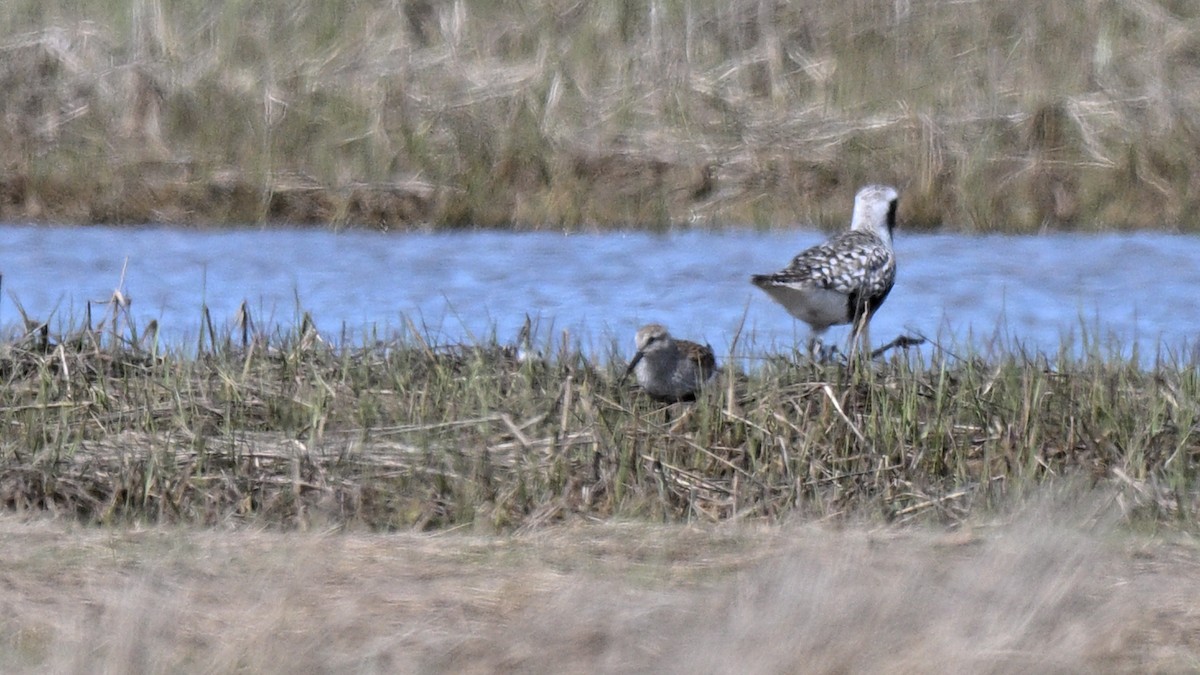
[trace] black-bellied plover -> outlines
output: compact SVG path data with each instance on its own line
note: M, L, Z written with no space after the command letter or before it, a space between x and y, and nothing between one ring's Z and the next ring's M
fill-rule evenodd
M711 378L717 369L714 354L710 347L685 340L674 339L663 325L649 323L638 330L636 336L637 351L629 365L622 380L632 372L636 374L637 381L646 393L657 400L672 402L694 400L700 387Z
M867 326L874 313L882 304L893 287L896 273L896 263L892 243L892 232L895 226L898 194L891 186L869 185L859 190L856 196L850 229L798 254L788 267L777 273L751 276L751 281L794 316L810 325L812 333L809 343L810 354L816 354L822 333L832 325L852 324L851 355L860 337L865 347L869 347Z

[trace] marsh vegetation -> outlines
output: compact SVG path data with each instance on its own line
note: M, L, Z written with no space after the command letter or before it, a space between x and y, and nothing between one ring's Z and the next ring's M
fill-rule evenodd
M160 344L156 324L138 331L116 302L109 313L58 337L39 327L6 345L0 364L0 421L8 431L0 444L0 498L9 510L50 511L93 523L259 523L291 528L441 529L464 526L509 532L561 521L623 519L682 522L871 516L894 522L955 522L977 508L1066 477L1117 488L1131 520L1192 522L1196 514L1200 381L1195 362L1165 355L1147 369L1140 355L1121 356L1084 343L1048 356L998 346L988 356L936 344L853 369L837 363L814 365L798 354L721 355L727 366L693 404L663 406L619 380L625 364L616 354L584 356L568 334L541 335L523 349L496 339L470 345L431 344L415 325L396 335L321 336L307 317L293 328L261 332L247 314L226 330L203 321L195 345Z
M1041 2L1037 0L784 3L766 0L532 3L405 0L336 3L308 0L287 3L11 0L0 9L0 120L0 218L71 222L233 224L267 221L390 228L483 226L536 228L659 227L684 224L839 224L856 188L867 181L897 184L905 196L900 218L909 226L1016 232L1068 227L1197 229L1197 120L1200 116L1197 7L1171 0Z
M1098 494L1053 491L1012 512L974 515L958 532L845 524L839 527L667 526L628 522L539 529L509 537L453 534L285 533L253 529L93 528L0 516L0 563L4 570L4 621L0 623L0 667L9 673L174 672L527 672L531 673L656 672L894 672L929 671L1190 672L1197 662L1200 551L1194 540L1170 530L1151 537L1114 528L1110 500Z
M232 326L203 313L192 331L134 320L121 294L74 317L28 317L0 339L1 669L14 672L371 670L577 672L949 670L1180 671L1197 667L1196 515L1200 504L1200 370L1195 351L1147 353L1082 333L1051 354L1014 341L931 344L852 368L732 341L723 370L694 403L662 405L620 380L625 364L616 348L582 351L577 335L534 331L529 345L502 334L447 345L421 326L322 333L301 311L292 325L258 324L245 304ZM973 232L1121 228L1197 230L1198 8L1176 1L814 2L655 0L645 3L386 0L346 3L5 1L0 17L0 221L230 225L265 222L388 229L477 227L559 229L813 223L841 227L854 191L866 181L899 185L903 226Z

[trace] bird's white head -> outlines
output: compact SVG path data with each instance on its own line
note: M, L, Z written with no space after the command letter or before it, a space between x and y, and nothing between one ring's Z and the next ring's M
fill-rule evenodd
M671 337L665 327L659 324L648 324L643 326L637 331L635 340L637 350L621 379L622 381L631 374L646 355L665 349Z
M898 201L898 192L894 187L883 185L869 185L860 189L856 195L850 230L861 230L874 233L891 247L892 241L892 231L895 226Z
M644 352L653 346L664 344L670 339L670 335L665 327L659 324L647 324L638 330L636 336L636 347L638 352Z

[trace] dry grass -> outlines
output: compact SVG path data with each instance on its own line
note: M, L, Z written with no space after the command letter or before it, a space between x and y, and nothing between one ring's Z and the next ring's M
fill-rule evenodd
M864 181L898 182L905 195L901 214L908 225L1023 232L1049 227L1196 228L1200 103L1196 6L1172 0L1078 0L1049 4L1035 0L788 3L764 0L661 0L633 3L378 0L337 5L311 0L280 4L139 1L97 3L11 0L0 9L0 113L0 219L121 222L236 223L267 221L382 227L438 226L592 227L727 223L843 222L851 194Z
M321 534L175 529L89 529L53 521L0 517L0 560L4 584L0 666L7 672L710 672L1184 672L1200 666L1200 551L1191 537L1167 531L1151 537L1117 529L1102 499L1073 492L1028 502L1010 514L976 518L956 532L863 527L655 526L614 523L544 529L518 536Z
M586 360L567 339L529 344L546 358L520 361L506 344L437 346L414 332L386 340L346 339L333 348L304 319L297 328L270 335L205 326L194 349L159 344L155 330L136 331L118 302L97 322L54 337L37 325L0 351L0 499L9 513L0 516L0 670L7 672L857 672L1028 672L1181 672L1200 666L1200 554L1195 537L1200 377L1194 363L1164 360L1150 370L1090 345L1049 358L998 348L987 358L935 349L922 360L898 357L866 367L816 366L765 354L750 373L735 373L693 405L662 407L617 382L622 363Z
M52 512L95 523L254 523L307 530L333 526L428 530L467 526L499 531L527 530L553 523L614 518L669 522L869 516L893 522L952 522L1041 485L1072 476L1120 490L1125 515L1133 521L1194 523L1200 506L1200 374L1193 359L1163 357L1154 367L1091 344L1065 346L1058 355L1030 355L1013 346L993 345L991 355L933 345L861 367L808 363L798 355L736 353L723 362L755 364L747 373L729 367L695 404L657 405L619 379L625 364L615 357L586 356L566 337L536 336L529 348L546 356L522 361L512 344L436 345L415 331L389 337L341 335L333 347L305 318L297 328L258 333L248 318L226 332L203 323L196 347L159 344L156 327L138 332L116 303L102 321L54 338L38 326L0 351L0 494L0 504L9 509Z

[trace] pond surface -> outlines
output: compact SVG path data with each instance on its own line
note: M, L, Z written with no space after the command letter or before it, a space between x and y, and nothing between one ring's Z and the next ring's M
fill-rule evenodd
M87 300L105 302L120 285L139 324L157 318L169 341L197 335L202 304L207 303L216 322L231 324L242 302L247 300L257 323L296 327L298 311L310 311L325 334L360 336L374 325L385 335L404 328L406 316L441 343L496 337L512 342L527 312L538 320L542 336L568 329L587 349L605 352L615 336L628 356L637 325L653 321L664 323L678 336L708 342L723 354L745 315L745 344L756 350L785 350L805 342L808 331L747 281L750 274L779 270L799 251L825 238L815 231L576 234L472 232L441 234L336 233L306 230L197 231L165 228L0 226L0 272L3 276L0 324L11 330L20 321L12 296L39 320L54 315L56 327L83 316ZM1056 353L1064 338L1078 342L1081 333L1151 356L1161 346L1177 351L1190 350L1200 331L1200 237L1157 234L1002 236L898 234L899 276L894 290L871 326L876 345L902 332L933 337L946 344L971 342L984 348L999 334L1032 350ZM826 341L844 340L847 330L834 328Z

